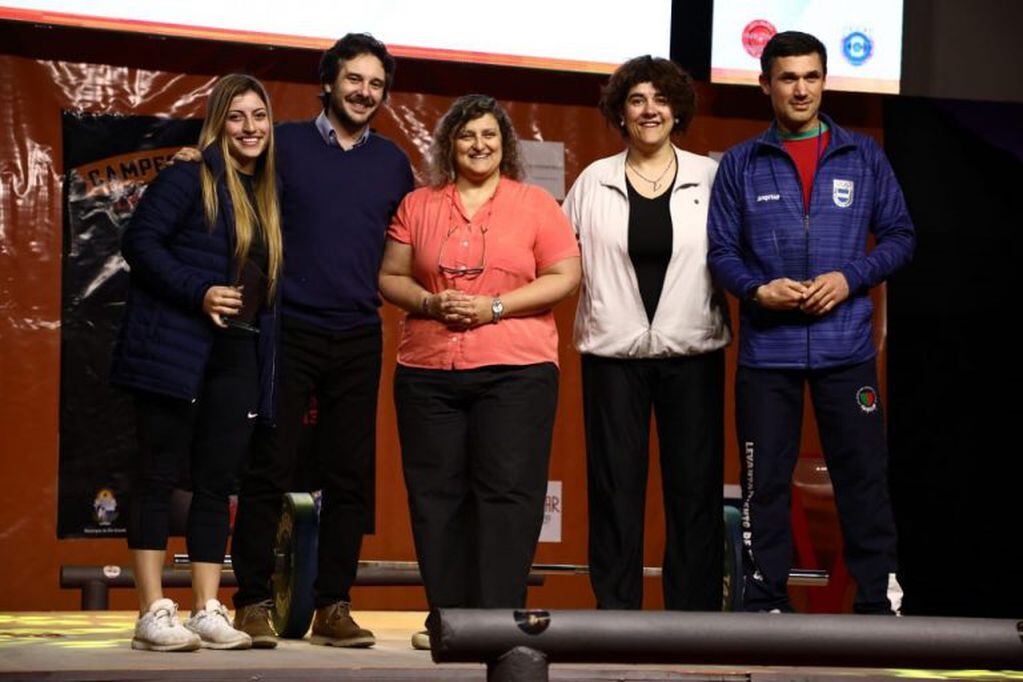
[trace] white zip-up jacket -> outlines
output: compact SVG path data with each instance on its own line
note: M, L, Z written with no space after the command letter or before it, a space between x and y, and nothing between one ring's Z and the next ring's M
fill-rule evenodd
M654 319L648 322L628 248L629 205L625 171L626 152L591 163L578 177L562 205L579 238L582 258L583 276L574 327L574 344L580 353L619 358L651 358L701 354L722 348L731 341L724 294L714 288L707 265L707 214L710 193L717 167L716 161L675 148L678 169L670 201L673 236L672 252Z

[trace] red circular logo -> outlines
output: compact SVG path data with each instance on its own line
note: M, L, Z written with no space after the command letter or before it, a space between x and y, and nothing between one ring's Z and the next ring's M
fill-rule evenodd
M750 22L744 28L742 32L742 40L745 51L754 58L759 59L766 44L777 32L774 26L767 21L758 19Z

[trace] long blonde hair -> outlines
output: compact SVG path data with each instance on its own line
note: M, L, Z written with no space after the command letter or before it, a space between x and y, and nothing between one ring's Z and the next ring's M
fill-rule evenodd
M264 87L259 80L244 74L230 74L222 77L215 84L208 99L206 117L200 132L199 147L204 150L211 145L217 144L224 160L224 173L226 188L234 208L235 224L235 261L238 267L234 277L239 277L247 261L255 228L261 229L268 249L268 266L267 270L268 300L273 300L279 279L283 257L283 251L279 204L276 188L274 135L270 100ZM261 98L266 107L270 124L266 148L256 165L253 185L256 205L252 206L238 173L231 160L228 136L224 134L225 123L233 99L248 92L253 92ZM206 218L211 231L216 222L219 206L215 177L205 162L201 167L201 188Z

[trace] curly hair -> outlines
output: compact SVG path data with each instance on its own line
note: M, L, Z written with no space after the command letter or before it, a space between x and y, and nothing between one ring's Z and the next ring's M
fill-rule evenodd
M453 181L456 176L454 161L454 145L456 137L466 124L487 114L493 115L499 125L502 141L502 158L499 169L502 176L517 180L523 178L523 171L521 166L518 139L511 121L506 112L493 97L480 94L467 94L456 99L437 124L429 150L426 156L425 174L428 184L433 187L440 187Z
M685 70L670 60L646 55L628 60L617 68L602 90L599 106L601 112L612 127L618 129L623 137L628 137L628 132L623 123L623 118L626 100L630 90L638 84L649 82L663 95L667 98L676 121L672 132L684 133L688 129L696 110L696 96L691 77Z

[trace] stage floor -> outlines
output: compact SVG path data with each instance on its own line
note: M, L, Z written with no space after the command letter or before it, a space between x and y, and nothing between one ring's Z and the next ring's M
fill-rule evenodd
M423 628L424 612L356 612L359 623L375 632L379 643L372 649L342 649L310 645L307 641L284 640L277 649L230 652L202 650L188 653L160 653L132 651L129 646L135 614L128 612L0 612L0 680L251 680L270 681L297 680L369 680L435 682L451 680L485 681L485 668L481 665L435 665L427 652L410 649L410 633ZM639 681L696 680L951 679L992 680L1023 679L1023 672L894 670L711 666L551 665L551 680Z

